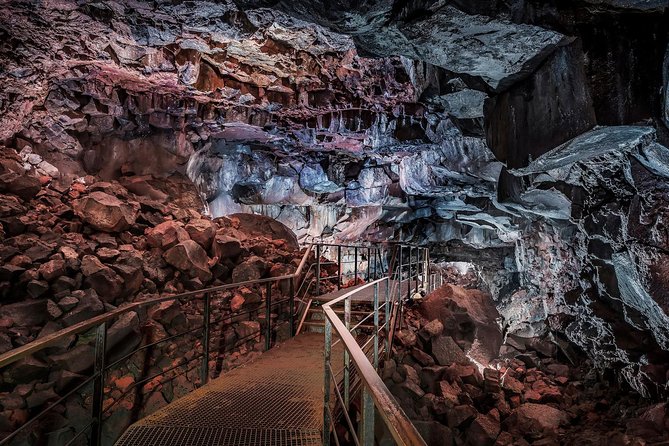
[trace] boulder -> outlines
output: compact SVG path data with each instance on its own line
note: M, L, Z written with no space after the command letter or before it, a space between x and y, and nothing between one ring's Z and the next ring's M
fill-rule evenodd
M508 418L504 422L505 429L510 433L535 439L545 437L553 437L557 436L559 427L567 423L568 418L566 413L549 405L530 403L524 403L512 411Z
M450 336L438 336L432 340L432 354L439 365L447 366L454 363L463 364L468 364L469 360L462 350Z
M209 266L209 259L205 250L196 242L192 240L185 240L165 252L163 256L166 262L182 271L187 273L192 277L197 277L204 282L209 282L212 277Z
M49 318L46 300L27 300L25 301L0 307L0 318L7 318L12 320L16 326L34 326L44 324Z
M226 234L226 229L219 229L216 233L211 250L212 255L220 259L229 258L236 258L241 252L241 243L238 239Z
M200 244L204 249L208 250L211 246L216 234L216 226L211 220L205 219L193 219L185 227L185 229L191 239Z
M96 257L92 255L86 255L82 258L81 265L81 270L85 277L85 283L96 291L105 302L112 302L119 297L126 291L123 279L111 268L105 265Z
M106 232L119 232L127 229L135 223L138 211L137 207L121 201L116 197L100 191L95 191L86 196L73 201L72 205L75 213L78 216L86 223L98 230Z
M454 443L453 434L450 428L436 421L414 421L413 423L428 446L452 446Z
M265 261L259 257L255 256L252 256L234 268L232 275L233 282L243 282L255 280L262 278L265 273L267 266Z
M150 246L161 248L164 250L168 249L180 243L189 239L189 235L183 227L181 223L172 220L168 220L152 228L145 229L145 235Z
M467 430L466 435L469 444L480 446L493 446L501 429L499 419L496 418L488 414L478 414Z

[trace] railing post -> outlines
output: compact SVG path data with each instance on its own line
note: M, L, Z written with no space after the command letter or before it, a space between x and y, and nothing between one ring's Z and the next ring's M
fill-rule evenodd
M205 293L204 300L203 329L203 336L202 340L203 350L203 356L200 376L201 380L201 385L205 385L207 383L209 374L210 339L210 293Z
M350 354L348 350L344 348L344 396L345 410L349 410L350 396ZM344 318L346 330L350 332L351 312L351 297L345 299L344 304Z
M317 297L320 293L320 287L321 265L320 261L321 257L321 246L319 243L316 247L316 255L317 259L316 270L316 289L315 294Z
M416 248L416 265L415 286L415 290L418 291L419 287L420 264L420 257L419 259L420 253L420 248Z
M338 245L337 248L338 267L337 288L339 290L341 289L342 281L342 266L341 249L342 249L341 245Z
M374 446L374 425L375 409L372 396L366 385L363 384L362 389L362 404L360 434L360 442L361 446Z
M332 329L332 325L326 315L325 320L324 332L325 336L324 349L324 398L323 421L323 446L330 446L330 427L332 422L330 416L330 400L331 378L330 373L331 351Z
M386 284L387 282L385 297L385 319L384 323L386 328L386 336L384 336L385 342L385 348L386 356L390 355L390 351L389 338L388 334L390 333L392 328L390 325L390 286L391 282L390 277L386 277Z
M354 287L357 283L358 269L358 249L357 245L354 249Z
M371 281L371 246L367 248L367 282Z
M412 252L413 248L409 245L408 266L408 280L407 295L407 299L410 299L411 295L412 272Z
M268 282L266 286L266 318L265 351L269 350L271 347L271 300L272 296L271 295L272 283Z
M91 446L100 446L102 443L102 424L104 393L105 364L106 348L106 334L107 336L106 321L97 327L96 332L95 351L94 370L95 376L94 383L92 407L94 422L92 426L91 441Z
M399 249L399 258L398 279L398 302L401 301L402 291L401 286L402 288L403 270L403 256L402 247L400 244Z
M379 284L378 282L374 284L373 304L374 310L374 337L373 364L375 369L378 370L379 360L378 342L379 322Z
M295 334L295 291L294 281L291 277L289 288L290 295L289 306L289 310L290 314L289 317L290 333L290 337L293 337Z

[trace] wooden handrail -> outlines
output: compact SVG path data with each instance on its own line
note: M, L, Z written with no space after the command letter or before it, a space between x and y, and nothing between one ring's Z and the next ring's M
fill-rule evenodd
M312 242L307 248L296 271L290 275L240 282L212 287L200 290L134 302L60 330L0 355L0 368L10 365L36 352L53 345L64 338L81 333L101 324L114 319L122 314L166 301L179 300L214 292L250 285L254 285L285 280L294 280L299 277L313 246Z

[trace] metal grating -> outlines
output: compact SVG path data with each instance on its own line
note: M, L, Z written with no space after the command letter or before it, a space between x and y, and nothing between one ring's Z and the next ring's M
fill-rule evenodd
M303 446L318 445L322 443L321 437L323 406L322 386L323 372L323 335L306 333L284 343L265 353L256 361L226 373L203 387L187 395L131 426L117 442L117 446L159 445L164 446L210 445L233 446L267 445L274 446Z
M132 426L116 444L116 446L132 446L136 445L151 446L198 446L202 445L215 446L315 446L322 444L320 431L316 430L307 431L299 430L292 430L237 428L199 428L156 426Z

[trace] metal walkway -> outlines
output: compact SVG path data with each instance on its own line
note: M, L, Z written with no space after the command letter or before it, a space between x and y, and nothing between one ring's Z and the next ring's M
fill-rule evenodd
M316 446L322 445L323 415L324 338L323 333L310 333L306 332L290 339L262 354L257 360L225 373L198 389L130 426L117 442L116 446ZM332 292L317 298L321 302L329 301L363 286L357 286ZM367 288L356 294L355 301L372 302L374 290ZM336 357L340 356L343 368L343 348L340 344L331 354ZM378 292L385 297L385 284Z
M116 446L185 446L194 445L229 446L306 446L322 444L321 434L323 417L323 335L316 333L304 333L283 343L261 355L259 359L224 374L201 388L170 404L148 417L131 426L117 442Z
M129 427L117 442L117 446L320 446L322 442L323 408L324 338L322 333L303 333L280 344L260 356L257 360L225 373L204 386L177 400ZM320 296L319 300L328 301L359 287L351 287ZM371 290L367 293L360 293L360 300L371 300ZM332 355L344 355L341 347Z

